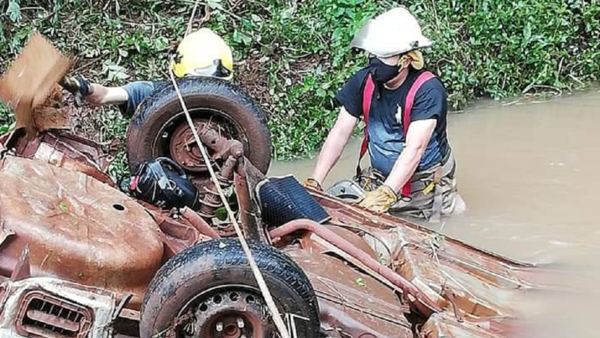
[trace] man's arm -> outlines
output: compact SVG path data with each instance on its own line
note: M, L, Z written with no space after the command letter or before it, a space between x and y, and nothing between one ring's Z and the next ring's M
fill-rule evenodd
M106 87L102 85L94 83L90 85L91 89L89 95L84 98L89 103L96 106L103 105L118 104L122 104L128 101L129 95L127 91L122 87Z
M318 159L312 178L320 183L324 181L332 168L337 162L349 140L351 136L358 119L350 114L343 106L334 126L328 135L319 155Z
M429 142L437 123L437 119L426 119L428 120L412 121L408 129L405 147L396 161L389 175L384 184L392 188L395 192L399 192L402 188L411 178L418 166Z
M111 104L121 104L126 103L129 99L129 94L125 88L121 87L107 87L100 84L91 83L82 76L65 76L60 83L64 88L75 96L76 104L81 105L84 100L89 103L96 106Z

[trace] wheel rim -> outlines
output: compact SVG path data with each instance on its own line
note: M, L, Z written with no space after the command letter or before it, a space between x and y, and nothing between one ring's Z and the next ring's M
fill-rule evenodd
M196 173L203 173L207 171L204 161L197 146L196 145L191 131L182 111L163 124L152 144L153 153L153 157L166 156L171 158L189 172ZM192 117L197 130L201 130L205 125L220 131L226 138L239 140L244 146L244 152L249 156L248 138L242 126L236 121L228 116L223 112L219 110L207 108L193 109L189 111Z
M209 298L199 305L197 310L196 325L196 332L201 332L200 337L215 338L245 338L265 337L265 331L270 331L269 324L270 317L268 315L264 305L254 294L243 291L234 290L221 292Z
M185 169L191 172L204 172L207 170L205 162L193 136L192 131L186 123L180 123L175 129L171 135L169 142L169 151L172 159L174 160ZM197 119L193 119L195 129L199 132L206 127L212 128L219 131L219 134L230 140L231 138L228 131L223 131L220 125L205 120ZM206 148L212 159L213 152L210 148Z
M210 289L198 295L181 310L179 318L189 317L188 321L174 320L180 323L177 337L194 338L252 338L277 337L275 327L260 293L252 288L241 286L228 286Z

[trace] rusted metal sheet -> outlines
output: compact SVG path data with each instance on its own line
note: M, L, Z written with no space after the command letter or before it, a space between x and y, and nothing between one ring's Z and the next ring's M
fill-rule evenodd
M464 337L475 338L494 338L513 337L516 332L503 331L498 328L491 328L490 326L492 323L484 321L476 322L459 322L445 314L435 314L429 318L427 322L423 326L419 326L418 338L434 338L455 337L460 338Z
M442 310L430 318L444 318L440 336L461 337L461 323L466 323L462 329L465 333L480 328L485 321L486 328L483 337L495 337L508 330L508 326L516 324L508 319L524 317L519 308L519 301L528 291L539 286L527 279L531 274L532 266L518 262L478 249L409 222L385 215L376 215L317 192L312 192L332 216L332 223L348 226L383 257L389 260L395 271L421 291ZM423 337L439 337L430 333L422 332Z
M259 217L259 209L252 197L246 174L245 165L248 161L244 157L238 165L238 169L234 176L234 185L239 208L239 214L242 231L247 238L263 242L267 242L265 231L262 223Z
M6 229L16 233L3 246L0 258L0 273L9 277L23 248L28 244L30 252L31 273L36 276L55 276L87 285L101 287L123 294L134 293L133 306L139 306L147 285L160 266L163 253L163 244L158 234L159 229L156 223L137 202L117 190L83 174L36 161L9 156L3 159L0 168L0 220Z
M163 242L164 246L163 258L163 262L174 256L178 253L192 246L203 238L203 236L198 230L191 226L183 223L170 217L160 217L160 221L157 221L160 229L159 236ZM205 237L207 241L210 238Z
M284 251L297 262L307 274L317 294L321 311L321 320L327 323L331 330L341 333L341 337L413 337L410 324L405 317L409 310L408 306L402 305L393 291L375 279L354 269L343 261L328 255L317 253L311 250L289 247Z
M182 212L182 216L200 232L200 233L213 239L217 239L221 237L208 223L192 210L187 207L185 207Z
M111 159L104 152L102 148L99 144L66 132L54 131L39 134L33 139L29 140L16 133L7 141L7 146L13 150L15 155L37 160L70 170L84 173L112 186L116 186L114 182L106 173Z
M383 278L403 290L404 294L411 304L418 308L421 313L427 316L434 311L440 311L439 307L432 301L430 297L408 280L396 273L391 269L376 260L363 251L354 247L351 243L332 231L311 220L297 220L288 223L270 232L271 237L275 239L289 235L296 231L301 230L313 232L347 254L353 257L370 268Z
M10 281L16 281L24 279L31 277L31 264L29 258L29 246L27 243L23 249L19 258L10 276Z

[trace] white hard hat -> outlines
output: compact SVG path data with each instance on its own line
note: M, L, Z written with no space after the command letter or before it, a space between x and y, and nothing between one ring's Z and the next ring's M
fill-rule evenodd
M404 53L416 49L430 46L434 43L422 34L421 28L416 18L404 7L397 7L382 14L373 19L369 20L360 30L353 39L351 46L362 49L378 57L388 57Z

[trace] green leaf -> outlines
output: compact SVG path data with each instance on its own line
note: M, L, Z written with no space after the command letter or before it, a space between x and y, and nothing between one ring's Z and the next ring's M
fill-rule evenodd
M290 18L294 15L294 8L291 7L281 12L281 18L284 20L286 20Z
M207 5L212 9L222 9L221 0L207 0Z
M8 15L10 20L14 22L20 21L22 17L21 15L21 11L20 6L18 0L10 0L8 4L7 12L6 12Z
M215 217L221 221L226 221L228 217L228 213L226 209L223 207L219 208L215 211Z
M532 28L530 23L527 23L523 31L523 36L526 41L528 41L531 39L532 33Z
M130 76L126 72L126 68L123 67L116 64L110 60L106 60L103 64L102 73L106 74L108 80L111 81L121 82L121 81L126 79Z
M233 38L235 42L244 44L245 45L250 45L252 41L252 38L249 36L239 31L235 31L233 35Z

